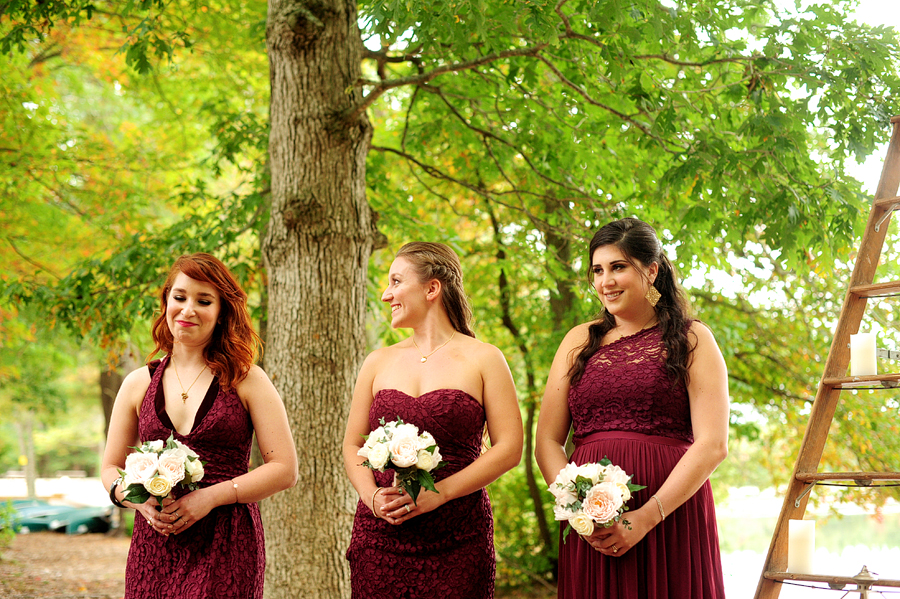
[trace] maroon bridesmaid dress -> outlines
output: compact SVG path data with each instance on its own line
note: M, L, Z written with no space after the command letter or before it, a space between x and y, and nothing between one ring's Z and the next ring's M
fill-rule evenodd
M411 519L399 525L393 525L375 517L362 500L358 502L351 541L347 554L351 570L352 595L354 599L486 599L493 598L495 563L492 511L486 490L482 489L469 495L449 501L435 510ZM480 455L485 419L484 409L474 398L460 390L440 389L415 397L390 389L376 393L369 415L370 430L377 428L382 417L387 422L400 418L433 435L447 465L432 472L437 481L465 468ZM393 478L393 470L374 472L378 486L391 486Z
M153 531L143 518L136 517L126 570L126 599L261 599L263 595L265 557L263 529L258 504L230 504L217 507L183 533L165 536ZM170 434L193 450L206 462L201 488L247 473L253 430L250 417L234 390L221 390L217 380L212 383L197 414L191 431L186 435L176 433L166 412L161 380L169 358L150 364L152 379L139 413L139 435L141 442L167 439Z
M578 464L596 462L606 457L632 475L632 482L648 487L635 493L627 505L633 509L642 506L660 488L675 465L693 441L688 395L684 384L672 385L664 365L664 348L659 327L652 327L604 346L589 360L582 379L570 389L568 401L574 429L575 450L570 460ZM608 557L596 551L577 535L570 533L565 542L560 540L558 597L562 599L725 599L714 504L710 484L707 480L694 496L672 512L623 556Z

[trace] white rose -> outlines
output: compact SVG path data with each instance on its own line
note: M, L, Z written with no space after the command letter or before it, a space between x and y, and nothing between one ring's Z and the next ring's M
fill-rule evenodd
M579 511L565 508L564 505L570 505L557 503L554 506L554 516L555 520L560 521L567 521L575 515Z
M163 450L164 446L164 442L161 440L155 440L149 442L145 444L149 451L157 453Z
M418 439L419 443L418 447L421 451L421 449L426 449L437 444L434 438L430 433L426 431L421 434Z
M577 496L571 484L564 484L554 483L549 490L556 500L556 502L562 505L568 505L578 500Z
M625 471L618 466L612 465L606 466L606 475L604 479L604 482L627 484L630 477Z
M571 526L579 535L588 536L594 532L595 525L592 519L588 515L581 511L579 511L567 520Z
M418 438L419 434L418 426L408 423L401 424L397 424L394 429L392 434L392 438L402 437L403 438L407 437Z
M186 482L194 483L199 482L205 474L202 462L199 459L189 460L185 464L185 470L190 480Z
M151 494L157 497L164 497L168 495L171 490L173 485L171 481L164 476L160 475L152 478L144 483L145 489Z
M578 475L582 476L591 480L594 485L605 479L605 468L601 465L597 463L583 464L579 469Z
M398 426L398 431L396 431L388 446L391 454L391 461L397 466L401 468L410 467L416 464L418 456L418 444L417 435L412 435L400 436L400 431Z
M378 470L382 470L387 463L390 456L390 452L386 444L380 443L372 447L368 456L368 460L372 467Z
M166 477L173 485L178 483L184 479L185 473L185 462L187 459L183 451L176 449L164 451L159 457L158 466L158 471L160 475Z
M623 502L628 502L631 498L631 492L626 484L618 482L614 483L619 490Z
M418 451L416 466L418 469L430 472L435 467L436 463L431 453L424 449Z
M174 444L176 445L176 448L184 452L188 456L196 458L200 456L186 445L180 442L181 441L174 440Z
M157 454L151 453L134 452L127 456L125 464L125 471L130 483L142 484L154 476L157 472L158 458Z
M562 468L556 478L553 486L560 485L565 485L573 483L578 473L579 467L573 463L569 463L563 468Z

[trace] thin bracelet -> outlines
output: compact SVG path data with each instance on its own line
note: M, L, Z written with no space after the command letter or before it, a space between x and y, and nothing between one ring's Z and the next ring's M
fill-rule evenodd
M238 485L233 478L229 481L232 483L235 495L235 502L233 503L239 503L238 492Z
M376 518L380 518L375 509L375 505L374 502L376 495L382 490L381 486L377 487L372 496L371 502L372 508L371 506L371 510L373 514Z
M656 501L661 518L661 521L664 521L666 517L662 504L658 497L655 494L651 496L651 497L656 500Z

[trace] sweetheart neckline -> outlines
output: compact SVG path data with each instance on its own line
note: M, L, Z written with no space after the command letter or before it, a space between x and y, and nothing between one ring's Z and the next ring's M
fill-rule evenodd
M393 391L401 394L413 399L420 399L425 396L440 391L448 391L461 393L461 394L470 399L483 408L483 404L477 400L474 396L464 390L452 388L440 388L431 390L423 393L417 396L395 388L383 388L376 392L375 395L387 391Z

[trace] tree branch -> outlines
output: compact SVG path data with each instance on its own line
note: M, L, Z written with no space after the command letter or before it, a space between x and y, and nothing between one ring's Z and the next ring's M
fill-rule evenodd
M443 74L468 70L506 58L526 56L536 56L549 44L543 43L535 46L499 52L483 56L472 60L444 65L420 74L391 80L374 81L361 79L356 83L363 86L368 85L374 86L372 90L364 97L362 101L346 113L345 121L352 122L381 96L388 90L409 85L422 85Z

